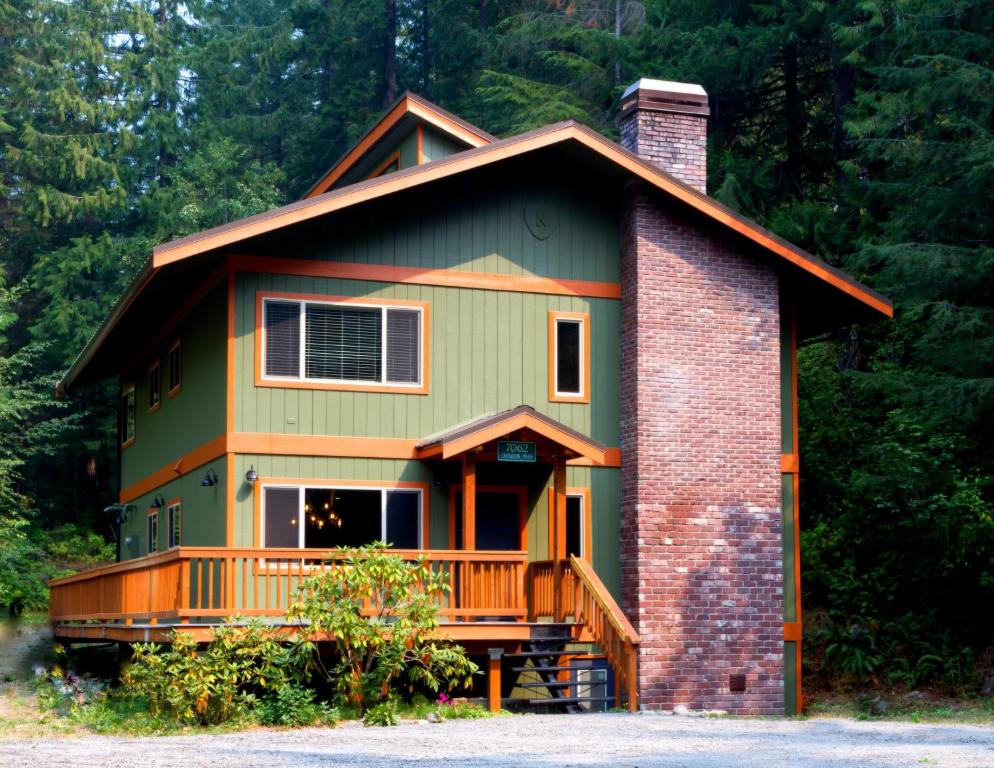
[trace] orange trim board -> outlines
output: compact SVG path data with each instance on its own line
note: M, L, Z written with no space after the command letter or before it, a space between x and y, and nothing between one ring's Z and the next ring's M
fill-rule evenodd
M356 280L513 292L597 298L621 299L621 283L565 279L519 275L498 274L444 269L426 269L399 266L262 256L241 255L233 257L238 271Z
M229 477L233 470L234 454L283 455L420 460L417 449L418 441L401 438L372 438L360 437L234 432L220 435L122 490L119 497L121 503L127 503L228 453L232 464L228 466ZM589 458L581 457L566 462L572 466L593 466L620 467L621 453L620 448L607 448L603 464L594 464ZM230 483L229 517L233 508L233 492L238 483Z
M387 393L417 395L429 394L430 348L430 306L428 302L390 299L373 299L315 294L268 291L257 291L256 298L254 378L257 387ZM420 310L422 315L421 386L408 386L386 383L363 383L329 382L316 380L275 378L266 380L263 376L263 304L266 299L284 299L296 301L316 301L340 304L358 304L382 307L406 307Z
M159 246L153 250L153 266L157 268L185 258L354 205L557 144L575 142L610 161L648 183L838 289L888 317L893 317L893 308L889 301L800 249L780 239L757 224L742 218L712 199L675 179L652 164L575 121L567 121L444 158L340 189Z

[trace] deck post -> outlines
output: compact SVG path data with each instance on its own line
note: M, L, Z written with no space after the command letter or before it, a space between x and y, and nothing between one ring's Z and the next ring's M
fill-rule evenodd
M503 652L503 648L489 648L488 673L487 679L488 685L488 710L492 713L500 712L501 706L501 660Z
M472 452L463 453L462 468L463 479L462 488L463 507L462 511L463 517L463 549L467 551L474 551L476 547L475 523L476 479L476 457Z
M553 496L554 502L552 506L553 522L552 526L553 546L553 586L554 600L553 605L554 621L561 621L563 617L562 592L562 562L565 556L566 467L565 459L560 455L556 455L553 473Z

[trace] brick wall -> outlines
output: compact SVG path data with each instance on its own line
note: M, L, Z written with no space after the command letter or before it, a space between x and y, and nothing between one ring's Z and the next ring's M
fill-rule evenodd
M627 191L622 236L621 424L623 453L621 529L623 606L642 636L639 670L642 703L648 707L718 708L742 714L783 713L779 396L779 321L777 276L767 265L738 251L735 244L633 182ZM746 673L746 693L729 692L729 674Z
M653 162L667 172L701 192L706 193L706 164L707 118L701 115L642 109L637 109L620 120L620 143L629 150Z

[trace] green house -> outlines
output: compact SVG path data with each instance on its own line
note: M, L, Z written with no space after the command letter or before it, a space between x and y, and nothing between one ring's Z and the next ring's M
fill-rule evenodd
M120 381L121 493L111 510L119 524L120 563L53 582L51 615L63 640L160 638L176 623L196 633L234 614L279 620L296 585L335 547L383 540L411 558L421 552L452 575L453 592L440 608L446 631L476 653L489 653L492 676L531 650L557 670L586 658L583 675L546 686L548 695L584 706L612 698L651 708L682 704L747 713L799 712L800 626L795 352L798 342L844 324L892 315L887 299L705 196L707 96L699 86L640 79L622 99L620 146L572 120L501 140L412 94L406 94L296 203L159 246L58 386L65 393L111 378Z

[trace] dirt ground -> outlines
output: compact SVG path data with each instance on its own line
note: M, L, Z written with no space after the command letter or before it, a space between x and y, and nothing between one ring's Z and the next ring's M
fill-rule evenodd
M82 738L6 739L0 732L0 766L103 768L227 767L238 768L297 766L364 766L368 768L416 768L439 765L476 768L568 766L626 768L686 767L811 768L886 767L931 765L952 768L994 767L994 729L969 725L938 725L840 720L701 719L659 715L604 714L572 716L520 716L441 723L411 722L392 728L366 728L354 722L334 729L258 730L224 735L133 738L87 736Z

